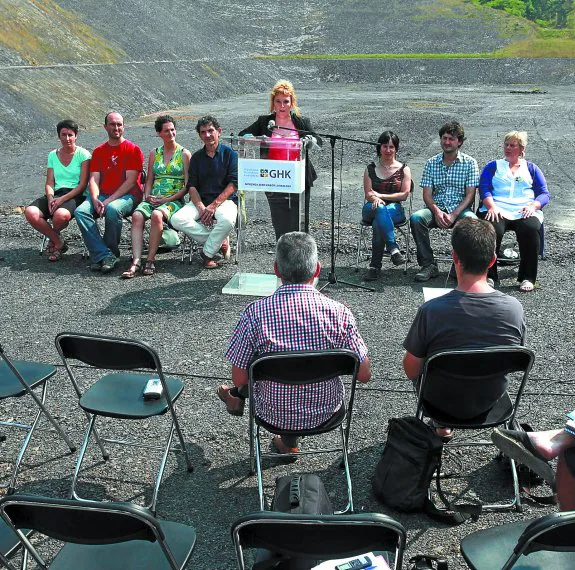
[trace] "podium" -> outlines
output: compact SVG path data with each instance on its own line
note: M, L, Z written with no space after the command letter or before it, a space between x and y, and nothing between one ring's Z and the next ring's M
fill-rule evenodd
M305 181L305 159L304 144L301 140L292 138L275 138L246 136L231 138L232 147L239 153L238 166L238 250L237 255L238 271L222 289L222 294L264 296L271 295L281 283L275 274L271 273L273 261L270 257L270 273L258 273L254 262L249 260L246 237L251 230L250 225L249 202L264 199L264 193L279 193L291 195L300 195L299 204L299 226L301 230L303 216ZM269 208L266 203L265 209L270 220ZM275 157L282 157L286 159L279 159Z

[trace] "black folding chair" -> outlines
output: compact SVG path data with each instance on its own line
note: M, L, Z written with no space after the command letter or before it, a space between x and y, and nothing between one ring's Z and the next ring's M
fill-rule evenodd
M353 512L352 484L349 470L348 455L348 444L359 362L357 354L343 348L323 351L280 352L266 354L256 359L249 368L249 392L250 414L249 422L250 438L250 459L251 473L256 472L261 510L265 508L261 462L262 457L278 458L278 454L272 453L262 454L260 444L260 427L275 435L301 436L311 436L339 429L341 440L340 446L323 449L315 449L289 454L282 454L291 456L324 453L341 453L345 472L348 497L348 503L343 512ZM320 383L342 375L352 376L347 405L344 398L338 411L325 423L315 428L296 430L283 430L269 424L256 414L253 390L255 382L274 382L292 386L311 385Z
M0 500L0 515L13 528L25 550L22 569L26 569L30 555L42 569L61 570L69 569L88 570L182 570L188 562L196 542L196 533L194 528L180 523L158 520L146 509L130 503L112 503L86 502L29 495L11 495ZM47 563L27 538L23 528L27 528L64 543L51 562ZM14 565L4 563L8 569L14 570Z
M407 212L404 220L398 223L394 224L395 229L399 231L405 241L405 253L404 274L407 274L407 264L411 261L410 244L411 235L410 224L410 219L412 212L412 200L414 187L414 183L412 179L411 184L409 198L403 203L407 202ZM365 222L362 218L359 223L359 233L357 245L356 260L355 267L356 273L359 269L360 259L362 256L366 261L371 258L370 247L366 240L365 229L372 227L372 223Z
M65 441L72 453L77 449L45 406L48 384L48 380L56 374L56 368L52 365L30 361L16 360L10 360L0 344L0 400L11 398L19 398L28 394L38 406L38 411L31 425L12 422L0 422L0 425L25 429L27 433L16 459L14 469L9 482L0 488L7 488L7 493L14 493L16 486L16 481L20 466L33 435L43 414L46 416L57 432ZM37 388L43 388L40 397L33 391Z
M425 360L419 386L416 415L421 419L428 417L437 425L452 428L471 430L479 430L500 426L514 426L518 406L534 361L534 354L530 349L520 346L495 346L475 349L458 349L440 352L429 357ZM521 507L519 486L515 462L509 458L513 480L514 498L511 503L482 505L482 510L500 510L514 508L520 512ZM514 402L507 391L507 374L520 373L521 377ZM458 443L452 442L447 446L493 445L490 440ZM469 402L475 410L484 408L480 414L470 418Z
M273 512L257 512L242 517L234 522L231 529L239 570L248 568L245 551L249 549L261 549L257 556L271 562L269 566L261 566L261 568L282 568L280 561L295 558L298 562L297 569L311 568L321 560L339 559L371 552L384 555L392 568L401 570L406 538L406 531L400 523L385 515L376 513L368 513L344 515L303 515ZM273 560L279 565L274 567ZM304 564L307 558L309 565Z
M513 568L529 570L572 570L575 566L575 511L547 515L533 521L524 521L506 524L477 531L465 537L461 543L461 552L469 568L473 570L509 570Z
M92 431L106 461L110 456L105 448L103 442L162 450L162 456L149 508L155 511L159 489L175 431L180 445L177 449L183 454L189 471L193 469L175 411L175 405L184 388L183 381L177 378L165 377L158 354L152 347L141 341L94 335L69 333L61 333L56 338L56 346L75 390L79 398L79 405L85 412L89 420L88 428L76 465L71 488L70 496L79 499L83 498L76 493L76 486L80 470ZM168 411L171 417L171 422L165 446L146 445L125 440L101 439L95 427L97 416L127 420L145 420L152 417L166 414ZM125 371L103 376L82 393L68 359L78 360L95 368ZM143 394L147 381L152 378L160 378L164 394L158 399L145 401ZM154 374L137 372L133 373L137 369L153 370Z
M4 520L0 518L0 561L5 567L9 568L10 564L9 560L19 549L21 545L18 535ZM26 536L30 535L32 531L28 529L22 529L22 533Z

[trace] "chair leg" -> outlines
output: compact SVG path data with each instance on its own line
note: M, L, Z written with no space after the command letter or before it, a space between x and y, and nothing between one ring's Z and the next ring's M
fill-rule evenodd
M363 239L363 224L360 223L359 233L357 247L356 257L355 268L356 272L359 271L359 263L361 248L362 243Z
M250 454L250 475L254 475L256 472L255 468L254 443L254 421L251 413L250 412L249 425L249 432Z
M343 458L344 470L346 481L347 490L348 498L348 502L345 509L341 511L337 511L333 514L345 514L354 512L353 497L353 493L351 477L349 467L349 463L347 451L347 444L345 432L342 424L340 427L340 432Z
M173 424L173 429L175 429L180 445L181 451L184 456L186 463L188 472L193 472L194 467L191 461L179 423L172 404L172 406L170 406Z
M173 421L172 423L166 443L164 452L163 453L155 483L151 501L150 505L148 507L155 516L156 511L156 507L159 490L167 461L171 446L174 433L175 429Z
M18 475L19 469L33 435L42 415L45 414L47 418L56 430L59 435L63 438L72 453L77 449L57 422L45 407L45 403L47 394L47 381L44 381L42 388L41 399L28 387L27 391L34 400L38 407L38 411L31 426L21 426L28 431L16 459L12 476L7 488L8 495L14 493L16 486L16 480Z
M407 268L408 264L411 260L410 255L410 241L411 233L410 222L408 218L408 222L406 228L406 251L404 269L404 275L408 274L407 273Z
M45 406L45 402L47 393L47 381L45 381L43 385L42 395L41 399L30 389L26 390L34 400L38 406L45 415L49 421L64 440L72 453L76 451L76 447L71 441L59 424L55 419L50 413Z
M259 434L259 426L256 426L254 433L254 442L253 442L255 454L255 461L257 480L258 492L260 504L260 510L263 511L265 510L265 505L263 487L263 480L261 464L261 454Z
M94 427L96 418L93 414L90 418L89 425L84 440L80 449L73 476L69 497L74 499L83 500L76 492L76 485L81 467L89 442L92 431L96 429ZM102 455L105 461L109 458L109 455L107 453Z

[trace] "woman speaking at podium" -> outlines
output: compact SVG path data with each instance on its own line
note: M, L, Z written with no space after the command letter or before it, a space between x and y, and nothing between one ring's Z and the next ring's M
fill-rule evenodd
M321 141L314 138L310 120L302 116L297 105L297 98L292 83L286 80L279 80L271 90L270 99L270 113L258 117L256 121L248 127L239 132L239 136L250 134L254 136L265 136L271 138L262 151L262 158L281 160L300 160L298 145L292 143L308 137L312 145L317 143L321 146ZM266 193L270 208L271 218L277 240L283 234L292 231L299 231L299 194ZM305 184L304 231L309 232L309 213L310 191L314 181L317 177L314 167L308 159L306 148Z

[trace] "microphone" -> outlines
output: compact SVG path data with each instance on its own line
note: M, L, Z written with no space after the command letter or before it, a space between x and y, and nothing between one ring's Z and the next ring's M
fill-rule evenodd
M276 127L276 124L274 120L272 119L268 122L267 129L271 131L272 130Z

